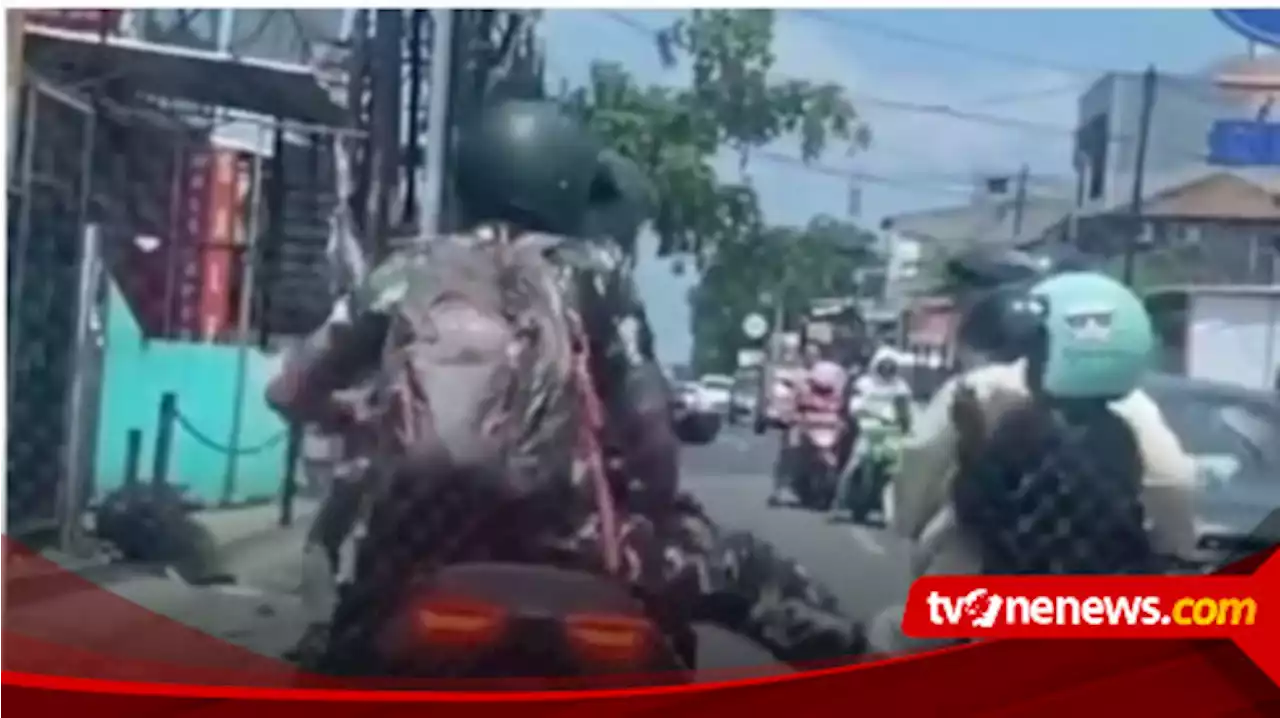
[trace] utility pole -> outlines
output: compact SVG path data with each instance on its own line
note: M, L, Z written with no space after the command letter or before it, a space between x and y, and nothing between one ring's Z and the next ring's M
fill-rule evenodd
M1011 240L1016 243L1020 237L1022 229L1028 190L1029 172L1029 166L1024 163L1019 172L1016 185Z
M425 146L426 160L422 205L419 215L421 231L418 236L424 238L438 235L443 228L442 215L448 186L445 180L447 168L451 117L450 107L453 93L455 42L455 16L459 11L444 9L431 10L433 17L433 29L431 37L430 75L428 101L428 115Z
M1157 74L1155 66L1150 65L1143 77L1141 114L1137 140L1135 164L1130 211L1133 229L1125 234L1125 244L1123 258L1123 281L1129 285L1133 285L1139 234L1142 232L1142 209L1144 193L1145 166L1152 114L1156 98Z
M372 221L369 236L373 244L375 261L381 261L391 249L389 233L392 228L392 199L400 195L400 168L399 155L401 135L403 74L404 9L382 9L374 11L375 28L371 78L373 95L370 140L374 186Z

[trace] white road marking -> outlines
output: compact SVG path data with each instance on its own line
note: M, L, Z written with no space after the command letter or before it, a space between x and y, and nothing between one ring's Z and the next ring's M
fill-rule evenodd
M178 571L171 565L167 565L164 570L164 572L167 578L183 586L190 586L190 583L184 579Z
M265 597L271 595L268 591L250 585L232 584L227 585L216 585L211 587L215 592L226 595L255 598Z
M881 541L872 531L860 526L852 526L850 529L850 534L858 545L864 550L873 555L882 556L886 554L887 550Z

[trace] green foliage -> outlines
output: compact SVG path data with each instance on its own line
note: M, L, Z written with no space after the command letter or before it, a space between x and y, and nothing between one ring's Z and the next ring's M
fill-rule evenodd
M837 142L850 152L867 144L869 137L844 89L835 84L771 78L775 14L767 10L696 10L656 33L655 42L666 63L689 70L687 87L640 86L629 72L616 63L594 63L587 86L564 93L566 105L585 119L615 150L639 164L654 181L660 198L653 226L659 237L659 254L691 253L699 266L728 242L748 241L762 230L763 223L755 190L745 184L722 181L712 164L724 148L744 153L784 138L798 138L804 160L814 159Z
M701 282L690 291L694 340L694 365L701 371L729 371L735 366L737 351L748 343L740 328L743 320L751 312L763 312L770 317L780 304L785 315L794 317L807 310L813 300L825 297L853 295L857 290L854 280L855 269L880 261L874 250L875 236L851 224L825 216L817 216L805 228L771 227L762 230L755 241L730 244L718 252L702 273Z
M587 86L563 91L563 101L621 154L637 163L653 182L658 196L652 226L659 239L659 255L688 255L703 277L690 296L698 367L730 368L741 341L740 322L747 313L761 309L762 294L773 293L793 311L815 297L850 293L855 267L874 260L864 231L828 217L816 218L804 229L769 226L762 215L757 194L747 181L727 181L718 175L714 163L726 150L737 153L744 166L753 150L786 139L798 144L801 160L810 161L833 149L849 155L867 146L871 137L844 88L836 84L778 77L774 71L775 12L768 10L693 10L655 33L657 49L667 66L688 71L684 86L641 86L627 70L615 63L593 63Z

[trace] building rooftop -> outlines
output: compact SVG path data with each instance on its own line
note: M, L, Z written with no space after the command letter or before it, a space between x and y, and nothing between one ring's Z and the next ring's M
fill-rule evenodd
M901 214L886 218L883 227L906 237L946 250L969 248L979 245L1019 245L1036 239L1070 212L1073 203L1064 198L1028 197L1023 205L1020 231L1015 232L1016 214L1016 200L1010 198Z

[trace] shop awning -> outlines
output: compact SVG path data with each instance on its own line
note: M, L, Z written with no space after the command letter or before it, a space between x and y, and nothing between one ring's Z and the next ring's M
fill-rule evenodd
M63 78L82 78L87 81L100 77L122 78L138 93L179 99L211 107L227 107L290 121L325 126L340 126L346 124L347 114L319 84L311 68L297 64L234 56L230 54L148 42L129 38L74 31L28 24L25 54L28 63L37 70L56 69L56 75Z

